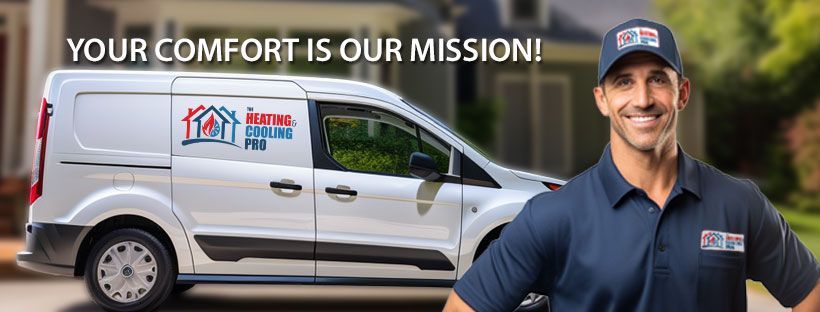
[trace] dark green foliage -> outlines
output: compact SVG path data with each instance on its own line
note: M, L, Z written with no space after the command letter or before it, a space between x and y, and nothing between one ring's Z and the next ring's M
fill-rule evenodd
M330 149L332 157L346 168L359 171L374 172L401 175L409 175L408 168L410 155L414 152L419 151L419 141L415 135L387 123L371 122L373 128L368 134L368 121L362 119L330 118L327 122ZM431 156L436 162L439 173L447 173L449 166L449 154L437 149L431 143L422 140L422 152Z
M480 99L473 103L467 103L458 107L456 124L458 132L471 142L474 146L482 152L493 151L493 144L496 132L494 128L500 117L501 111L501 105L499 101L494 99L485 98Z
M374 136L368 135L368 126L367 121L359 119L331 118L327 122L330 150L332 157L346 168L354 170L402 175L409 175L408 170L409 157L413 152L418 151L418 144L415 136L389 124L374 122Z
M423 148L422 152L430 156L435 160L438 173L447 173L449 168L449 155L446 154L437 149L432 145L425 141L422 141L422 148Z
M774 146L780 144L783 132L782 123L813 103L820 95L817 83L820 79L820 26L820 0L802 1L793 0L775 1L754 0L734 1L695 0L691 1L654 0L657 8L678 39L686 66L685 72L693 81L693 90L702 92L706 106L707 134L707 152L718 168L745 176L767 177L766 191L779 200L795 185L794 178L799 168L790 170L784 166L784 148Z

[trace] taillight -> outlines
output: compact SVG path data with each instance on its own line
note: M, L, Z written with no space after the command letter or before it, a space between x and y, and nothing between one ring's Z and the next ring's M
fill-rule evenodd
M44 170L43 166L48 128L48 124L50 119L51 113L48 109L52 106L47 103L45 97L42 101L39 113L37 129L35 139L35 146L33 156L33 162L31 174L31 180L29 198L29 204L33 203L42 195L43 187L43 176Z
M542 182L549 190L553 191L558 190L561 186L561 185L553 183L547 182Z

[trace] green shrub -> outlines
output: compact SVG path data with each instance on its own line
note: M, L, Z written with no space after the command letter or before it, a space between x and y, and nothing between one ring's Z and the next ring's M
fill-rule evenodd
M800 210L810 210L820 212L820 101L818 101L814 108L806 110L798 114L794 119L793 124L787 133L787 139L789 143L789 148L792 154L792 165L797 176L799 189L790 196L790 200L795 207Z
M479 99L472 103L467 103L460 105L457 114L456 127L459 133L467 139L483 152L494 151L493 144L496 138L495 127L500 118L502 110L502 102L496 99L487 98Z

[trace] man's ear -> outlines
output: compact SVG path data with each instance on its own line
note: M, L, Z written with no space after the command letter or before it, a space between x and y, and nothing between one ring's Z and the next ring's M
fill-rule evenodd
M680 83L679 90L679 96L677 106L677 110L683 110L688 103L689 98L691 94L691 83L689 79L684 77L682 82Z
M603 116L608 117L609 115L609 108L606 101L607 101L604 91L602 86L597 86L593 88L593 93L595 98L596 104L600 112Z

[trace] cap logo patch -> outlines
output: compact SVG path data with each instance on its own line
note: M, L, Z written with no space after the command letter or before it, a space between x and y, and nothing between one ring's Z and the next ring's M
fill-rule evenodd
M744 252L744 235L731 233L707 230L703 230L701 236L701 249L704 250L732 251L737 252Z
M646 27L632 27L618 32L616 37L617 41L617 49L620 50L627 47L635 45L643 45L655 47L659 47L659 39L657 29Z

